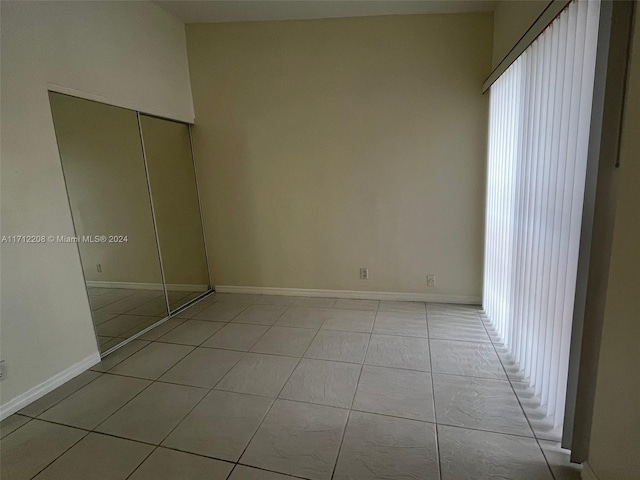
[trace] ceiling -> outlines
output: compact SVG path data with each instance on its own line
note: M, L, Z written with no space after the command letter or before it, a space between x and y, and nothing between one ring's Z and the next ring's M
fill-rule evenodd
M349 17L412 14L453 13L487 11L492 11L496 2L487 0L278 0L202 0L198 1L186 0L156 0L154 3L184 22L190 23L234 22Z

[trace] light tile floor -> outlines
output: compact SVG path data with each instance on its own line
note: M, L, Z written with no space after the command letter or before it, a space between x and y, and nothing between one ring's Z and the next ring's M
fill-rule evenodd
M115 288L88 287L88 293L92 316L100 350L104 352L167 316L167 307L163 291L159 290ZM168 291L170 307L172 311L184 305L201 294L201 292L179 291Z
M568 454L558 447L557 433L546 424L533 396L476 307L402 302L214 294L109 356L99 364L0 423L2 480L43 479L173 480L178 479L282 480L296 478L316 480L377 478L463 480L506 478L513 480L578 480L579 470L568 463Z

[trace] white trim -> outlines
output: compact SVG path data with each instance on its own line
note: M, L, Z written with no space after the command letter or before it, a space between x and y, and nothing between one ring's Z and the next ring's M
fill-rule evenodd
M87 357L68 368L12 399L0 406L0 420L5 418L20 410L75 377L84 372L101 361L100 353L96 352Z
M149 283L127 282L117 282L95 281L86 281L87 287L114 288L139 289L154 290L163 290L163 285L160 283ZM210 288L206 285L194 284L167 284L167 289L174 291L198 291L205 292Z
M155 113L148 111L141 105L134 105L125 103L97 94L50 82L47 82L47 90L53 92L71 96L78 98L97 102L108 105L126 109L132 111L153 116L157 116L163 118L188 124L190 125L194 123L195 117L171 116L161 113Z
M263 287L216 285L214 290L218 293L258 294L311 297L322 297L356 299L381 300L404 301L417 301L439 303L468 304L477 305L481 304L481 296L410 293L338 290L312 289Z
M582 464L581 479L584 480L599 480L598 477L589 465L587 461Z

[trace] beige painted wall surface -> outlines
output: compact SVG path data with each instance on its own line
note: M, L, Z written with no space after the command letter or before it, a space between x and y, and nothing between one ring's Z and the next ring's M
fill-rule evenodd
M423 293L479 297L481 292L484 190L488 97L481 95L481 85L491 68L492 18L491 13L418 16L399 16L299 21L187 25L187 43L197 121L194 130L195 150L212 274L216 285L279 287ZM436 274L438 287L426 289L426 274ZM359 280L359 267L368 267L370 280Z
M497 3L494 13L493 54L493 58L492 63L495 68L500 62L529 28L550 2L550 0L502 0Z
M636 22L632 52L631 68L626 103L621 151L620 181L601 347L588 463L600 480L640 479L640 360L640 211L640 138L637 133L640 122L640 24Z
M1 6L1 106L2 206L1 223L2 235L38 234L47 235L74 235L46 89L54 84L103 101L185 120L193 119L183 25L158 7L146 2L3 2ZM98 354L76 246L71 244L18 245L2 244L1 357L6 360L9 376L2 382L0 403L5 403L89 356Z

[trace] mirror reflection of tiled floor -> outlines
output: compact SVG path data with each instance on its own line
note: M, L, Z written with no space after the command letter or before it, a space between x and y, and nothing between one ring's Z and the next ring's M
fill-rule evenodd
M104 352L167 316L167 307L163 290L92 287L88 287L89 298L94 326L96 330L100 351ZM169 291L168 294L171 311L176 309L202 294L202 292L180 291Z
M558 432L551 430L536 407L535 400L503 352L490 326L484 322L475 307L402 302L344 300L277 296L213 294L109 356L98 365L2 422L2 479L201 479L348 479L399 478L456 480L502 478L517 480L578 480L579 472L568 464L568 455L558 447ZM113 300L124 301L133 294Z

